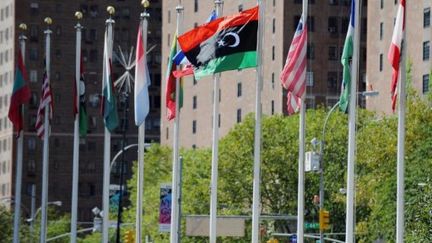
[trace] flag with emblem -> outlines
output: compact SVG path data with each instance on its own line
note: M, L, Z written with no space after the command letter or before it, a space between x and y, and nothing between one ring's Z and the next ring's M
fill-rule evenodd
M198 27L178 37L179 44L186 57L195 68L194 73L196 79L216 73L232 70L256 67L257 63L257 41L258 19L258 6L233 15L220 18Z
M22 54L20 49L18 49L18 56L16 72L15 79L12 92L9 109L8 116L10 120L13 124L18 136L20 132L23 128L22 105L28 102L30 98L31 94L29 87L27 83L27 74L23 60Z
M88 127L88 120L86 106L86 99L84 73L84 68L83 64L82 55L81 54L80 69L80 80L79 85L80 86L76 87L76 82L74 82L74 114L75 116L79 114L79 133L82 137L87 135ZM77 98L78 100L76 89L78 89L79 93L79 104L77 104Z

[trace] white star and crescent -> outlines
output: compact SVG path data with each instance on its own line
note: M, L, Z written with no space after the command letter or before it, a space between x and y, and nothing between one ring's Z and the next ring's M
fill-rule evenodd
M229 32L223 36L217 43L218 43L219 47L229 47L233 48L238 46L240 43L240 38L238 34L234 32ZM229 36L232 36L234 39L236 41L232 44L228 45L228 44L224 39Z

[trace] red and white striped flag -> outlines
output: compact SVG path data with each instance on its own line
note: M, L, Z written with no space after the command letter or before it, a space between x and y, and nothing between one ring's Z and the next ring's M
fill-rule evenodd
M400 62L403 34L405 30L405 0L400 0L393 33L392 40L389 51L388 56L388 60L390 61L393 70L392 75L391 91L392 97L392 108L394 112L396 104L397 98L397 85L400 74Z
M300 101L303 97L305 93L306 85L306 65L307 61L306 57L307 49L307 26L303 22L303 15L300 19L289 50L285 65L280 75L280 79L283 87L288 90L287 97L287 108L288 114L292 114L297 111L300 107Z
M42 93L38 110L36 122L36 125L35 125L38 137L42 139L43 139L44 133L44 126L45 108L48 104L50 107L50 113L49 118L51 121L53 108L52 94L48 78L46 73L44 73L44 78L42 88Z

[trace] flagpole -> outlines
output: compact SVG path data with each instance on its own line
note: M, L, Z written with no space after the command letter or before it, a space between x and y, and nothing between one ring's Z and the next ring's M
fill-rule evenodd
M179 142L180 110L180 79L176 77L176 87L175 100L176 102L174 128L173 151L173 157L172 180L172 194L171 217L170 242L173 243L179 243L178 229L179 230L179 201L178 203L179 197ZM176 32L178 36L181 31L181 27L183 11L184 9L181 3L176 7L177 15L177 21ZM177 53L180 48L177 44Z
M111 136L110 132L105 125L104 132L104 163L103 186L103 213L102 217L103 221L102 225L103 243L108 243L109 239L109 195L110 173L110 158L111 140ZM112 16L115 12L114 7L108 5L107 10L110 16L106 21L107 35L107 48L108 58L112 57L112 27L115 22L112 18ZM111 67L105 67L109 69Z
M210 236L210 243L216 243L217 233L217 200L218 178L218 164L219 126L218 122L219 112L219 98L220 80L221 74L219 73L214 75L213 96L213 116L212 153L211 176L211 188L210 211L210 230L209 228ZM215 0L214 3L215 3L216 17L220 17L222 14L222 9L223 1L219 0Z
M298 187L297 210L297 243L304 243L304 189L305 173L304 169L305 147L305 124L306 116L305 118L306 104L305 106L306 91L300 101L300 107L299 130L299 147L298 170ZM308 7L308 0L303 0L303 7L302 11L303 23L307 27Z
M79 169L79 115L80 111L79 106L79 99L77 98L74 105L77 109L77 113L75 114L74 129L74 136L73 145L74 143L73 152L73 164L72 187L72 191L71 214L71 232L70 243L76 243L77 227L78 193ZM75 97L79 97L79 89L81 70L80 71L81 47L81 29L84 27L78 22L75 27L76 31L76 59L75 82ZM82 19L82 13L78 11L75 13L75 17L79 20Z
M22 176L22 171L23 149L23 130L20 130L18 135L17 142L17 152L16 177L15 196L14 219L14 223L13 242L16 243L20 242L19 237L20 219L21 213L20 211L21 207L21 198ZM22 32L19 37L19 41L21 52L23 63L25 63L25 46L27 37ZM27 29L26 25L22 23L18 26L23 32ZM20 112L24 113L23 105Z
M145 132L145 119L138 129L138 165L137 178L138 176L137 183L137 195L136 206L137 204L136 213L136 234L135 238L137 243L142 243L142 234L141 236L142 228L142 221L143 203L142 205L144 186L144 154ZM149 1L141 1L145 11L141 13L140 18L142 22L141 29L142 27L144 50L147 50L147 39L148 19L150 16L146 9L149 7ZM138 45L136 48L138 49ZM146 55L146 53L143 54Z
M405 61L407 48L406 28L403 33L402 44L402 52L400 64L400 73L399 88L398 125L397 156L397 203L396 226L396 243L404 243L404 223L405 219L404 214L404 199L405 181L404 177L405 163L404 159L405 155L405 130L406 108L406 65ZM406 9L406 1L405 2L404 9ZM403 20L404 25L405 24L405 20ZM407 11L403 10L406 14Z
M261 99L261 95L263 79L263 69L262 62L263 58L262 54L263 44L263 39L265 15L265 0L256 0L259 7L259 21L258 25L257 48L257 77L256 81L255 120L254 148L253 182L253 193L252 216L252 243L258 243L259 241L261 204L260 199L260 195L261 173L260 169L261 163L261 116L262 110Z
M44 125L43 146L43 158L42 181L42 186L41 209L41 219L40 242L45 243L46 239L47 215L48 190L49 162L49 134L50 132L49 127L50 105L46 104L44 112ZM50 80L50 36L52 32L49 27L52 23L52 19L48 17L44 20L47 25L47 30L44 31L46 38L45 56L46 60L46 78L49 86Z
M357 93L357 86L359 62L360 25L360 12L361 0L353 1L355 7L354 12L354 32L353 53L351 69L351 79L349 109L349 119L348 150L347 177L347 190L346 213L346 238L345 242L350 243L356 242L354 232L355 224L354 220L355 214L354 210L355 198L355 160L356 140L355 142L356 134L356 121Z

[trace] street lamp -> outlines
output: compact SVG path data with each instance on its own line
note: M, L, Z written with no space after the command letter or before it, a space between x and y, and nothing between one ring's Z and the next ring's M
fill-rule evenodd
M31 214L31 218L26 219L26 222L30 223L30 238L31 236L30 242L33 242L33 238L32 240L33 234L33 225L34 221L36 218L38 214L41 210L41 208L40 206L32 216ZM47 202L47 206L50 205L54 205L60 207L62 206L62 201L54 201L50 202Z
M311 142L314 147L316 147L319 143L319 164L320 166L319 171L320 175L319 202L320 215L321 215L324 209L324 153L325 139L325 135L327 124L331 114L334 112L339 105L339 100L329 111L324 121L323 127L321 135L321 139L320 141L315 138L313 138ZM365 97L374 97L379 95L379 91L365 91L361 92L358 92L357 95L361 95ZM323 230L320 226L320 242L324 242L323 239Z

